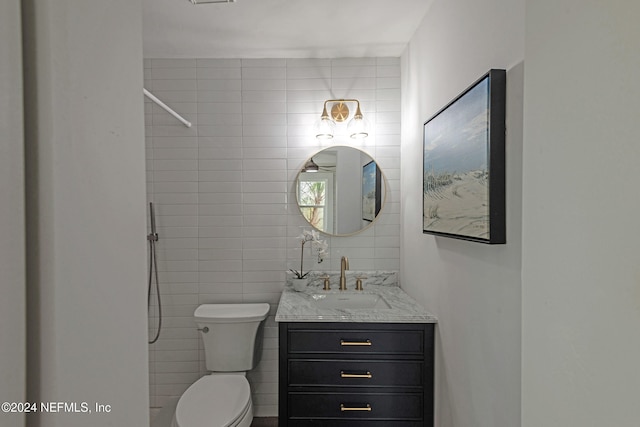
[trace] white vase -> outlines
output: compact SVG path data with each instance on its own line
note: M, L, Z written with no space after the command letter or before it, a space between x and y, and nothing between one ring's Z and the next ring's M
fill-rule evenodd
M297 278L293 278L291 279L292 285L294 290L300 292L304 291L307 287L308 283L308 278L303 278L301 279Z

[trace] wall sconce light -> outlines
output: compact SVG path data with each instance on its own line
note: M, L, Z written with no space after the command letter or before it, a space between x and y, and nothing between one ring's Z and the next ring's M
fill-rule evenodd
M347 125L347 129L348 133L351 138L364 138L368 136L368 123L361 113L359 100L355 99L332 99L324 101L323 111L320 119L316 124L315 128L316 132L316 138L320 140L331 139L334 135L336 122L344 122L349 116L350 111L346 103L356 103L356 111L353 117ZM331 117L327 111L327 103L334 103L331 107Z

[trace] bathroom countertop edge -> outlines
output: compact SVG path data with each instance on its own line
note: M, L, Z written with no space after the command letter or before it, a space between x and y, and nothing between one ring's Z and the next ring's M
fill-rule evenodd
M428 312L398 286L378 285L369 285L365 291L343 291L335 290L325 291L317 285L310 285L304 292L296 292L288 283L282 293L275 318L275 322L356 322L379 323L437 323L437 318ZM374 293L380 295L391 305L391 309L369 309L365 310L349 309L320 308L313 305L312 296L324 293L355 293L357 292Z

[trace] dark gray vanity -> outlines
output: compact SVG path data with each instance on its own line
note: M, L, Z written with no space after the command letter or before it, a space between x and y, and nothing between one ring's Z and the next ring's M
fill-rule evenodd
M288 285L283 293L276 318L279 323L279 427L356 427L360 426L411 427L433 426L434 333L436 319L421 308L396 285L365 283L365 291L324 291L313 279L305 292L296 292ZM375 298L382 298L386 308L378 308L382 305ZM376 304L376 308L367 309L366 304Z

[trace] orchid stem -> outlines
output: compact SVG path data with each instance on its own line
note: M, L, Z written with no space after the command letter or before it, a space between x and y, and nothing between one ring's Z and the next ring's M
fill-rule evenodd
M304 249L304 245L306 242L306 240L303 240L301 244L301 265L300 274L300 278L303 278L304 275L303 270L303 265Z

